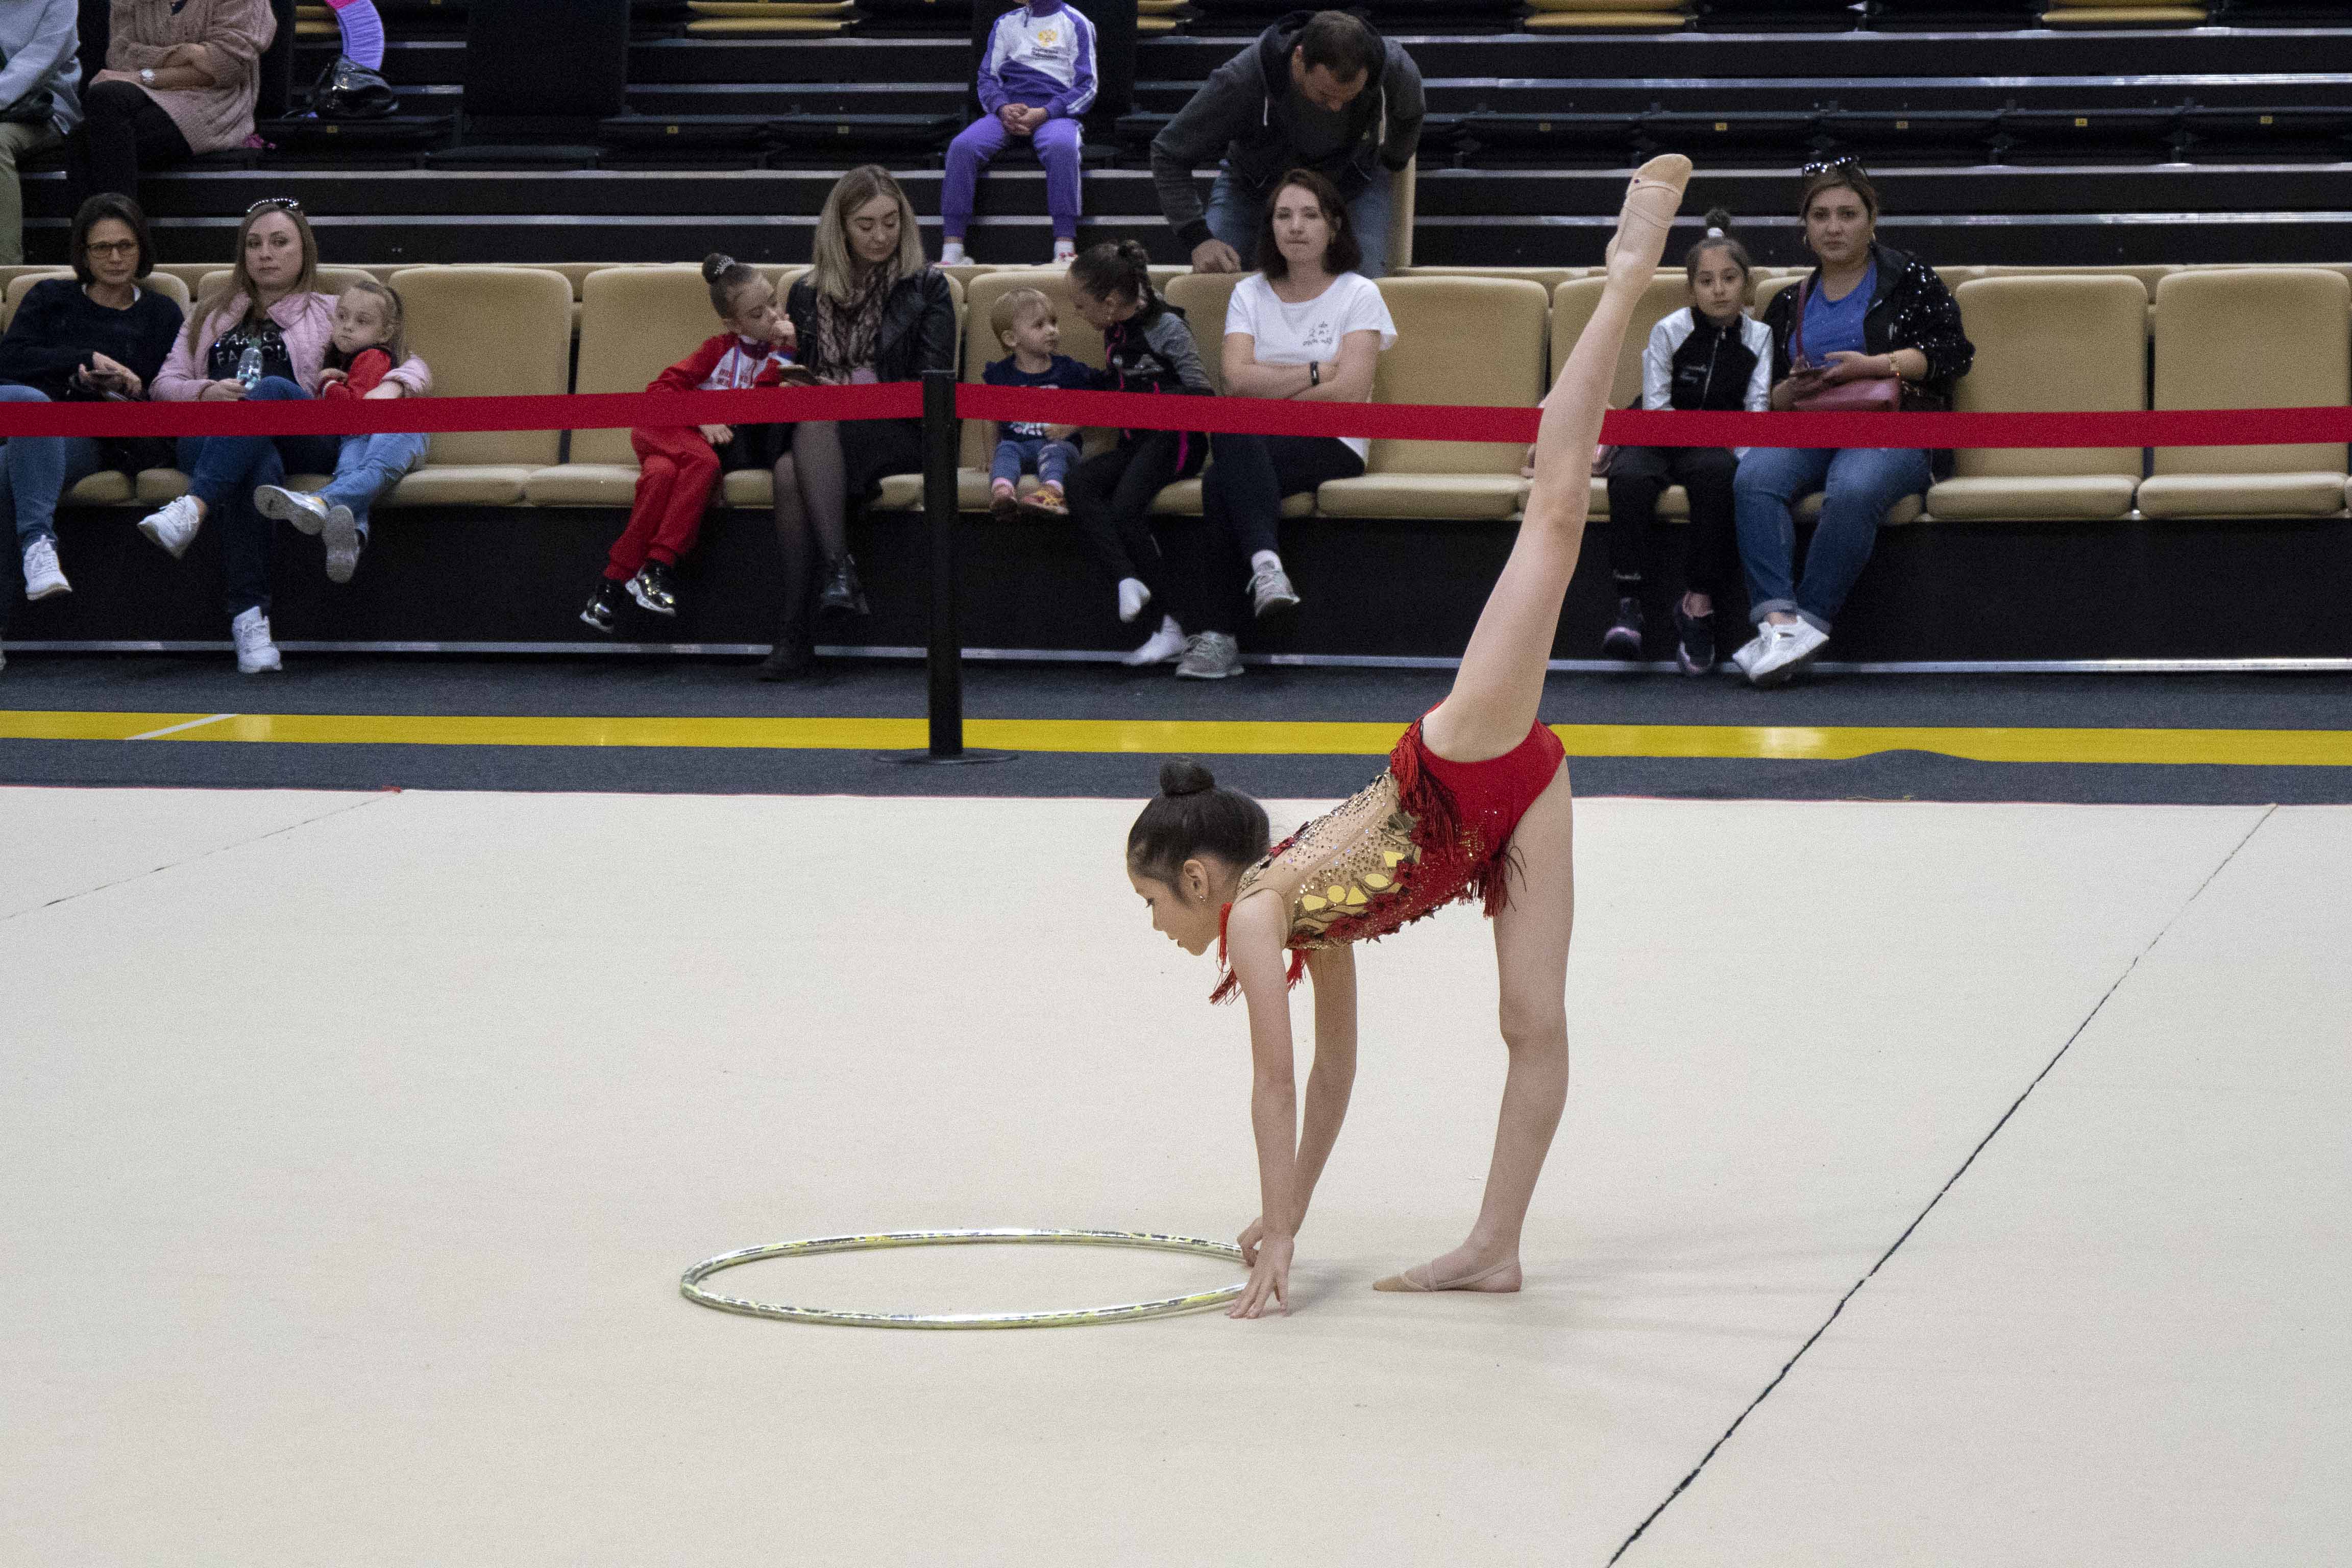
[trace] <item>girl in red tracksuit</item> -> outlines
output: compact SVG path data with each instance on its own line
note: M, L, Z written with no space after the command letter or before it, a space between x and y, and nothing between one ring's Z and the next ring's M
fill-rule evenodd
M602 577L582 614L582 620L600 632L612 633L624 591L648 612L674 617L678 608L672 568L696 542L706 507L722 472L721 447L741 466L770 464L779 427L709 426L635 427L630 438L642 465L629 521L612 550ZM782 384L792 363L794 331L770 281L754 268L714 252L702 264L714 308L726 329L656 378L647 391L726 391Z

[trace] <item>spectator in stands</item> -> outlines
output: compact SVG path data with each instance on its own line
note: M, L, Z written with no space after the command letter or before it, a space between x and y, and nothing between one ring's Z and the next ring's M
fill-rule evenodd
M85 121L68 140L70 184L78 199L101 190L136 196L141 171L187 162L194 155L245 146L254 133L259 58L275 37L277 24L270 0L112 0L106 68L93 76L84 96Z
M992 463L992 512L1008 518L1024 510L1056 517L1066 516L1066 479L1078 459L1076 426L1039 421L997 422ZM1058 321L1051 299L1039 289L1024 288L1006 290L992 309L992 327L1009 357L986 364L982 379L988 385L1032 389L1092 390L1097 373L1060 353ZM1019 479L1033 472L1041 479L1037 490L1024 500L1017 495Z
M727 467L772 467L777 426L646 426L631 430L631 443L641 465L630 515L579 618L599 633L613 634L625 595L651 614L675 617L678 606L674 568L698 540L704 514ZM761 270L715 251L701 265L712 308L724 329L654 378L646 392L736 391L782 384L793 367L793 324L779 309L773 286Z
M341 436L332 480L320 491L306 492L268 484L256 488L255 505L265 518L287 521L305 534L323 537L326 577L338 584L350 582L369 534L372 508L427 453L427 437L407 433L375 433ZM399 394L383 390L393 370L410 358L404 345L404 306L397 290L371 278L352 281L336 300L331 344L320 374L320 398L331 401L382 400Z
M1360 252L1346 208L1330 180L1303 168L1286 174L1270 197L1255 247L1263 266L1240 282L1231 296L1223 349L1223 384L1229 396L1361 403L1372 397L1378 355L1395 343L1395 325L1377 285L1355 270ZM1220 434L1203 483L1203 501L1217 571L1233 583L1244 558L1255 614L1261 618L1300 603L1278 553L1277 530L1283 499L1363 472L1370 442L1351 437ZM1186 679L1222 679L1241 673L1235 628L1237 604L1211 576L1202 627L1189 640L1176 674Z
M812 268L794 282L786 302L803 363L822 382L855 384L918 380L924 371L956 366L959 331L953 296L946 277L927 264L911 204L895 177L877 165L853 168L832 188L817 221ZM846 506L871 499L884 477L921 468L921 421L804 422L794 428L792 455L806 521L825 563L818 609L826 613L866 615L870 609L846 546ZM795 549L786 546L787 583L801 581L792 569ZM811 542L804 537L797 547L804 563Z
M973 212L979 172L1015 139L1029 138L1047 176L1047 204L1054 228L1053 261L1065 264L1075 253L1075 238L1081 208L1081 117L1096 99L1095 29L1090 20L1060 0L1028 0L997 18L978 72L977 88L985 116L959 133L949 149L941 199L944 266L965 263L964 241Z
M1152 506L1162 488L1200 472L1210 449L1206 435L1176 431L1125 430L1116 447L1082 461L1069 482L1069 507L1087 550L1115 582L1119 619L1131 623L1152 603L1163 607L1159 630L1122 659L1136 668L1179 658L1185 646L1179 605L1197 598L1197 584L1177 584L1153 531ZM1181 310L1168 304L1152 286L1148 252L1132 239L1092 246L1071 265L1072 298L1079 312L1104 335L1107 389L1125 393L1210 395L1213 391ZM1202 527L1170 519L1171 527Z
M56 146L80 122L78 0L21 0L0 7L0 266L22 264L22 195L17 166L22 159Z
M1151 165L1163 215L1200 272L1237 272L1261 264L1255 246L1266 204L1287 172L1304 167L1329 180L1341 197L1364 277L1381 277L1388 250L1391 176L1403 171L1415 153L1424 117L1423 88L1417 68L1403 49L1348 12L1329 10L1285 16L1245 50L1219 68L1151 143ZM1195 167L1222 160L1205 212L1194 185Z
M334 331L335 297L316 290L318 245L298 202L270 197L249 207L236 237L236 265L227 279L199 297L152 387L154 397L168 401L306 400L317 395ZM185 437L178 442L178 466L189 475L189 491L141 521L140 531L176 558L184 554L205 520L218 514L223 537L224 603L231 620L239 671L250 674L281 668L268 620L277 532L254 504L259 487L280 485L287 472L331 473L340 457L341 440L333 436L282 437ZM422 361L411 357L392 370L372 396L425 395L431 375Z
M1631 661L1642 658L1644 624L1642 593L1656 561L1655 513L1659 498L1669 485L1681 484L1688 499L1690 538L1685 590L1675 605L1678 666L1685 675L1703 675L1716 666L1714 594L1735 584L1738 569L1735 532L1734 480L1743 448L1625 447L1616 449L1607 472L1612 567L1619 600L1617 620L1602 639L1605 655ZM1719 208L1707 213L1706 236L1685 254L1689 303L1654 326L1643 358L1643 408L1763 413L1769 405L1772 366L1772 335L1761 322L1746 314L1752 263L1742 244L1727 233L1730 215Z
M1957 303L1932 267L1874 239L1878 195L1863 166L1851 159L1808 166L1800 209L1807 243L1820 264L1806 280L1774 296L1762 319L1773 335L1773 410L1848 408L1948 409L1974 357ZM1759 447L1742 457L1734 485L1737 533L1758 636L1734 654L1735 662L1758 687L1782 684L1812 662L1830 637L1833 620L1869 557L1886 510L1906 497L1923 493L1935 477L1929 452L1914 449L1792 449ZM1793 502L1818 489L1825 498L1801 580L1796 580Z
M0 402L144 400L182 325L182 310L172 298L137 286L152 270L152 247L144 216L130 199L109 193L93 197L78 212L68 242L75 277L40 281L25 295L0 345ZM26 598L38 599L71 591L58 558L54 517L62 496L83 479L108 468L131 472L169 464L169 446L156 439L15 437L0 447L0 514L11 514L22 557Z

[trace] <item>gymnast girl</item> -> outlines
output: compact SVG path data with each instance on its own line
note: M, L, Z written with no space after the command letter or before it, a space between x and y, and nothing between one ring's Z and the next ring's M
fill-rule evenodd
M1564 1104L1568 1074L1565 983L1572 921L1571 794L1561 742L1537 717L1562 601L1580 553L1593 458L1623 338L1637 302L1653 278L1692 167L1686 158L1667 154L1636 171L1608 250L1605 289L1544 406L1535 454L1533 487L1513 549L1471 637L1449 696L1404 732L1385 772L1364 791L1272 848L1265 809L1190 762L1171 761L1128 837L1127 869L1157 929L1196 956L1215 946L1226 969L1213 999L1245 999L1255 1067L1251 1110L1259 1165L1261 1212L1238 1238L1252 1277L1227 1315L1245 1319L1288 1309L1287 1282L1297 1232L1341 1125L1352 1083L1357 1038L1353 942L1379 938L1451 902L1479 899L1494 921L1507 1074L1488 1180L1478 1218L1460 1247L1375 1284L1385 1291L1517 1291L1520 1229ZM1313 981L1316 1050L1299 1125L1287 991L1304 974Z

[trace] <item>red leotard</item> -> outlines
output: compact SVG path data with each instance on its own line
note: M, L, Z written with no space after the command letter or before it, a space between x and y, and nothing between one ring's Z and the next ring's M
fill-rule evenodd
M1556 775L1565 757L1561 741L1538 721L1511 752L1478 763L1450 762L1429 752L1416 721L1391 753L1390 768L1349 801L1302 827L1243 874L1235 900L1298 879L1286 945L1296 953L1381 937L1452 902L1478 900L1490 918L1507 905L1507 859L1515 827ZM1228 968L1212 999L1228 1001L1238 986ZM1295 984L1303 973L1304 956L1293 956L1288 979Z

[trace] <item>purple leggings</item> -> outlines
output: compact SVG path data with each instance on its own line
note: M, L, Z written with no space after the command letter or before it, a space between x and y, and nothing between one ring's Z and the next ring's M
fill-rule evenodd
M993 114L972 122L953 140L949 150L941 197L942 232L947 237L960 239L965 235L973 211L979 171L1015 139ZM1034 132L1036 152L1047 173L1047 202L1056 239L1074 239L1080 211L1082 129L1076 121L1055 117Z

